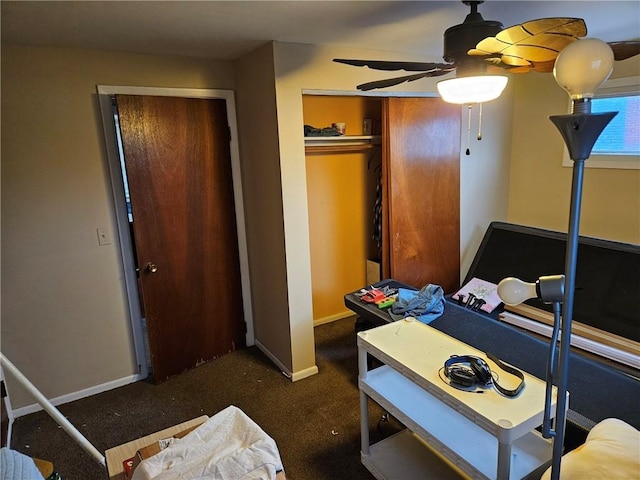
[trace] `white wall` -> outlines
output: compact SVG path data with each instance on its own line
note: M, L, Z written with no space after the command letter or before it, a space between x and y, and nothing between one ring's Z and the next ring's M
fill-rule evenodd
M234 89L233 70L229 63L187 58L126 54L110 52L14 46L2 44L2 332L1 350L48 398L66 400L75 392L94 391L128 381L137 373L119 255L102 128L96 92L96 84L119 85ZM14 409L33 404L33 398L9 380L8 384ZM110 246L98 246L97 227L107 227L114 241Z
M466 136L468 112L463 112L463 122L460 189L461 195L461 282L466 276L488 226L491 221L507 221L512 132L515 121L512 108L514 87L511 77L508 86L499 99L484 104L482 108L482 140L476 141L478 130L478 106L472 109L472 118L470 148L470 156L464 154L467 142Z

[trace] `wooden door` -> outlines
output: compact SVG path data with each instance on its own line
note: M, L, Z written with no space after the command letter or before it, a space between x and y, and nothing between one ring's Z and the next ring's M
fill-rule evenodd
M229 131L225 101L220 99L204 99L117 95L116 99L133 216L133 234L140 276L139 283L147 325L154 379L159 382L245 345L245 331L230 156Z
M385 157L383 163L383 277L393 278L418 288L428 283L438 284L448 293L455 291L459 286L460 254L460 169L459 165L461 116L460 106L445 103L439 98L387 98L383 103L383 149Z

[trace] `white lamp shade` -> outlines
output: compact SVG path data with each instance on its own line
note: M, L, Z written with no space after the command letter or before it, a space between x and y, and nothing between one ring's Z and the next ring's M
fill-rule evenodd
M536 283L528 283L513 277L509 277L502 280L498 285L497 292L502 301L507 305L517 305L531 298L537 298Z
M577 39L563 49L558 56L555 63L553 73L558 84L569 93L571 99L576 100L593 97L596 90L611 74L613 67L614 56L610 46L601 40L593 38Z
M469 104L486 102L498 98L506 87L508 80L507 76L489 75L461 77L441 81L437 83L437 88L443 100L449 103L460 104Z

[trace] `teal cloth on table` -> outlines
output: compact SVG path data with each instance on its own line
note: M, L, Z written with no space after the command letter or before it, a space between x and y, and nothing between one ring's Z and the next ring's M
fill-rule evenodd
M426 324L441 316L444 311L445 305L445 301L443 289L439 285L427 284L419 291L401 288L398 289L398 295L395 302L391 307L389 311L390 316L397 321L409 317L413 317Z

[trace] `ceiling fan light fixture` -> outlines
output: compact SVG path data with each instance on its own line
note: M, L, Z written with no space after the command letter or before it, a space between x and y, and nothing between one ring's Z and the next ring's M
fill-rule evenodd
M506 87L508 80L508 76L492 75L474 76L460 77L441 81L437 83L437 87L438 91L445 102L457 104L464 104L483 103L498 98Z

